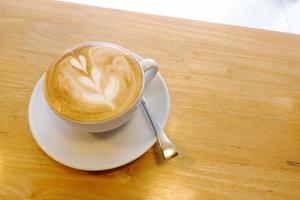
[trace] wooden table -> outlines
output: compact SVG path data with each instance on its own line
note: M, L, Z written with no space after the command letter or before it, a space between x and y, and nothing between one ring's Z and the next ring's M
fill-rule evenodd
M300 200L300 36L193 21L83 6L51 1L3 1L0 4L0 200L21 199L141 199L146 200L235 199L277 199ZM27 117L27 108L31 92L36 82L53 59L66 49L85 41L111 41L128 48L144 56L156 59L161 65L161 72L167 83L171 97L171 112L166 130L177 145L181 155L174 160L164 161L157 145L136 161L120 168L103 172L88 172L71 169L60 164L45 155L34 141L29 128Z

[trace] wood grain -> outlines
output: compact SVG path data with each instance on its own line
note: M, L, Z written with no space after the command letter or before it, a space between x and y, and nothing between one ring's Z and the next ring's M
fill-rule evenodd
M0 6L0 199L98 199L139 199L148 200L161 199L165 200L200 199L283 199L296 200L300 198L300 37L294 35L170 18L83 6L51 1L3 1ZM171 112L166 130L177 145L181 155L175 159L166 162L162 159L157 145L136 161L121 168L104 172L86 172L67 168L54 161L42 152L32 138L27 119L27 108L31 92L36 82L53 59L66 49L87 41L110 41L121 45L144 56L156 59L161 65L161 72L167 83L171 97Z

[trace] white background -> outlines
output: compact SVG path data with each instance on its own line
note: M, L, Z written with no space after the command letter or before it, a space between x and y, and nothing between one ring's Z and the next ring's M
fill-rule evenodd
M188 19L198 20L218 23L242 26L277 31L300 34L300 0L64 0L62 1L72 2L89 5L108 8L139 12L158 15L169 16Z

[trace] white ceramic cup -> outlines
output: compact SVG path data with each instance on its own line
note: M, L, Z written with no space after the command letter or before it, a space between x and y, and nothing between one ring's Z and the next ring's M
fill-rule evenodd
M119 127L127 122L132 116L132 115L137 108L142 96L146 84L148 84L156 75L158 71L158 64L152 59L146 58L148 59L143 59L130 51L124 48L112 43L102 42L98 43L105 43L105 45L110 45L128 53L139 65L140 69L144 72L142 79L142 88L138 96L133 104L124 112L111 119L107 120L102 120L98 122L97 121L89 122L84 122L71 120L64 117L57 112L54 111L49 104L49 102L47 102L49 107L60 119L64 121L74 128L79 129L86 132L103 132L111 130ZM84 45L86 44L81 44Z

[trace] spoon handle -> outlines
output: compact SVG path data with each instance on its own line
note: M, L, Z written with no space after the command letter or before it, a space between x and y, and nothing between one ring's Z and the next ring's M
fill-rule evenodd
M166 134L161 128L155 120L150 110L146 100L144 96L142 96L141 103L147 115L152 127L153 127L155 133L159 143L164 159L168 160L169 159L176 157L178 154L177 150L176 150L175 146L170 140Z

